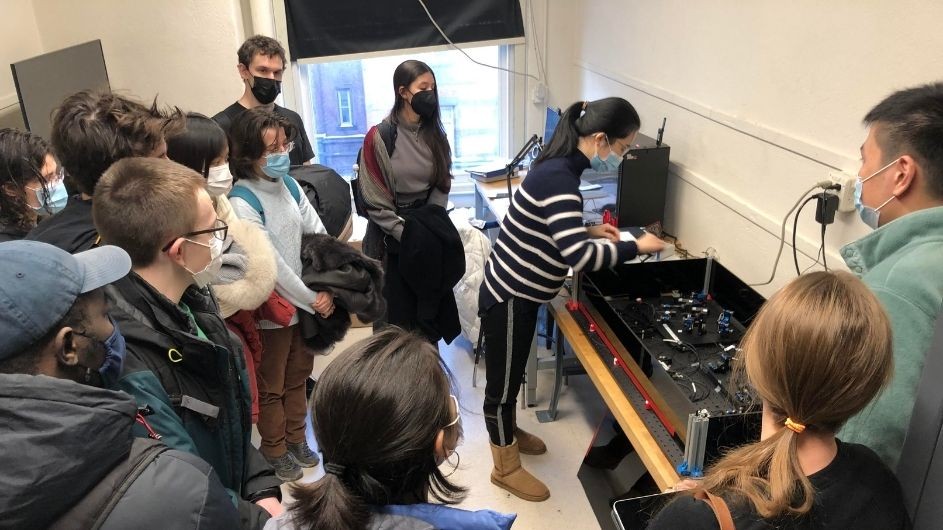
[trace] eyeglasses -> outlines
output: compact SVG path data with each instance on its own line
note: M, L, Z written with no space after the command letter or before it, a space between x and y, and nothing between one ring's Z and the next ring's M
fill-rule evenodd
M55 172L51 174L47 175L42 175L42 178L48 183L54 183L59 181L63 179L65 175L65 171L63 166L58 166Z
M65 175L65 171L63 167L59 166L56 171L51 174L47 175L41 175L42 179L47 186L51 186L63 180ZM37 193L42 191L42 186L38 187L34 187L26 185L23 187Z
M161 250L161 252L166 252L173 244L178 239L184 239L203 234L212 233L218 240L225 241L228 235L228 225L220 219L217 219L213 228L191 232L178 236L165 245Z
M276 149L266 153L266 157L284 153L289 153L293 150L295 146L295 142L291 141L282 149L274 148Z
M442 428L446 429L460 423L461 419L461 415L457 398L455 395L450 394L450 398L451 398L455 406L456 418Z

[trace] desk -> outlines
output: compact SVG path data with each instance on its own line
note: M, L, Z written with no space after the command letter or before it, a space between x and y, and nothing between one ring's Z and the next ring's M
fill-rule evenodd
M496 220L500 223L506 215L509 208L510 202L508 198L494 198L498 194L507 194L507 184L505 180L486 183L475 181L475 214L478 219ZM512 194L517 188L524 176L511 178Z
M582 328L576 321L566 307L566 298L560 295L547 305L562 337L571 345L572 349L607 405L626 434L646 468L650 472L658 486L663 489L674 486L680 479L675 469L616 381L611 370L600 356ZM558 356L557 362L562 364L562 356ZM634 369L642 372L635 364Z

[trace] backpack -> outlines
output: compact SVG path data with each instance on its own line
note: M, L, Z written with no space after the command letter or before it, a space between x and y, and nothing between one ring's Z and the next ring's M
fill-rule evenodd
M329 235L338 238L350 221L352 212L351 203L351 185L332 168L319 164L310 164L292 167L290 173L301 187L310 203L316 210Z
M104 524L114 509L134 482L152 462L156 460L160 454L168 451L169 447L158 441L146 438L134 438L127 459L119 463L107 474L77 503L50 525L49 530L62 530L75 528L98 529Z
M239 198L243 200L259 213L263 224L265 224L265 216L261 202L258 198L251 190L246 187L237 185L233 187L228 195L229 198ZM301 202L301 190L297 181L289 175L283 176L283 183L289 191L294 199L300 206Z
M377 126L379 134L386 148L389 157L392 157L395 148L395 144L397 136L397 130L395 126L387 120L383 120ZM358 215L368 219L366 204L362 196L359 179L359 166L358 171L351 180L351 190L353 195L355 208ZM358 152L357 159L359 165L362 155L362 147Z

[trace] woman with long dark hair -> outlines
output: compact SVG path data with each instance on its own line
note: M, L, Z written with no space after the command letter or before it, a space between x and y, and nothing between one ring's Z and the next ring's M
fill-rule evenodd
M413 311L396 309L415 305L414 295L407 289L400 289L399 245L409 213L428 204L446 206L451 185L451 150L441 121L436 78L428 65L418 60L406 60L395 69L393 79L395 103L388 116L367 133L359 161L359 182L369 221L363 244L364 254L383 261L386 280L385 294L390 305L386 322L408 329L417 329L417 323L410 318Z
M319 379L311 403L312 426L324 457L325 475L315 483L292 485L291 494L295 501L286 513L266 524L266 530L347 530L397 528L441 528L495 530L510 528L515 517L486 510L471 512L450 507L464 498L465 490L449 480L439 466L456 459L455 450L462 436L459 404L454 395L448 370L434 347L417 335L391 327L351 346L330 363Z
M479 309L485 341L487 383L483 408L494 460L491 482L525 500L540 501L549 498L549 490L543 483L521 467L520 453L535 455L546 452L546 446L539 438L518 428L513 413L534 334L539 306L556 296L571 268L575 272L611 267L634 258L638 253L653 253L663 248L663 242L648 233L635 241L620 241L619 229L607 224L585 227L582 215L584 202L578 188L581 173L590 167L605 169L616 167L629 149L640 127L640 118L630 103L622 98L608 98L595 101L574 103L566 110L547 147L540 155L514 195L493 249L485 266L485 277L479 293Z
M805 528L901 529L910 527L898 480L872 450L862 445L841 442L835 435L848 419L862 410L889 383L894 365L890 322L880 302L860 280L845 272L816 272L801 276L773 296L760 310L743 339L735 367L735 383L749 382L762 402L762 429L759 441L733 450L709 468L700 486L713 496L713 505L726 504L736 528ZM670 503L649 525L650 529L719 528L718 520L710 505L689 494Z
M43 138L31 133L14 129L0 129L0 242L21 239L37 224L37 219L57 213L65 206L68 196L63 180L63 172L52 152L51 146Z

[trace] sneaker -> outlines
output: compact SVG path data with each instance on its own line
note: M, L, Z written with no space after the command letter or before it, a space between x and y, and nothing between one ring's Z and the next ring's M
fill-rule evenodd
M299 480L303 477L303 471L291 456L289 452L287 452L281 456L276 458L265 457L268 462L274 469L277 478L285 482L293 482Z
M320 460L318 456L308 445L305 440L300 443L296 444L287 443L287 453L296 464L302 467L308 468L317 466Z

